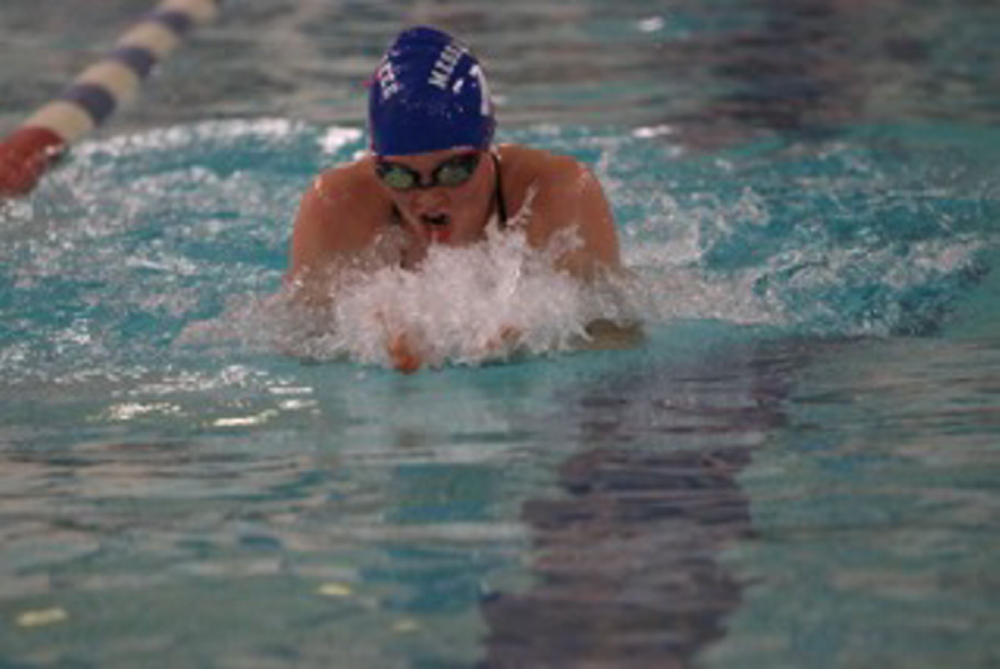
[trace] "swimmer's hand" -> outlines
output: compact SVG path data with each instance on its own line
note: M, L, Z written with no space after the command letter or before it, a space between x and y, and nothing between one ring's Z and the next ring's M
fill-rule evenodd
M421 338L405 330L391 330L386 326L386 349L392 368L404 374L412 374L420 370L426 364L426 355L419 343ZM507 325L502 327L492 336L485 339L479 347L481 360L507 358L519 345L523 334L519 328ZM385 328L385 318L379 318Z
M420 370L425 362L416 338L406 331L392 333L388 336L386 348L392 366L395 370L405 374L412 374ZM505 357L519 344L522 333L519 329L512 326L504 326L493 336L486 340L482 347L481 351L484 358Z
M576 343L578 348L588 350L619 350L635 348L646 338L640 323L621 323L599 318L586 326L587 337ZM419 338L406 331L387 332L387 352L394 370L407 374L412 374L420 370L425 364L425 356L419 344ZM481 348L482 359L500 359L509 357L522 343L523 331L515 326L502 326L493 336L486 339Z
M423 359L412 338L405 332L399 332L388 337L387 352L394 369L405 374L412 374L419 371L423 363Z

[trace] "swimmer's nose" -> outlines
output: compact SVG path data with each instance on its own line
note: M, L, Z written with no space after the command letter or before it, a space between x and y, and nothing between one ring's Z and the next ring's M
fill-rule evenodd
M448 208L449 200L444 190L440 188L433 188L422 190L412 193L410 201L410 207L414 214L420 216L428 214L437 214L442 213Z

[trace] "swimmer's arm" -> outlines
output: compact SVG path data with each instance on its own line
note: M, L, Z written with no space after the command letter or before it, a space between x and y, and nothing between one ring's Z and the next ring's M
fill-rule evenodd
M599 180L589 169L572 158L562 156L554 158L543 178L537 184L537 194L533 202L529 238L533 245L540 248L548 245L558 232L574 233L579 244L568 249L556 259L557 267L582 280L591 281L608 271L615 272L621 270L620 249L612 212Z
M319 176L302 196L296 218L291 245L290 269L285 279L285 289L296 304L321 313L333 306L333 286L338 273L344 268L362 259L375 243L379 209L372 206L371 191L351 168L336 168ZM385 333L386 351L394 368L403 373L413 373L421 368L424 361L417 341L405 331L394 328L380 315Z
M619 242L611 209L599 180L589 169L571 158L561 158L557 171L548 178L548 187L539 189L536 207L532 214L545 224L541 233L547 237L539 245L547 244L553 235L561 231L574 232L580 244L569 250L556 260L557 267L588 283L626 272L621 263ZM615 349L632 348L640 344L645 336L641 324L637 322L620 322L599 318L586 326L587 338L579 344L584 349Z
M325 232L323 224L330 214L327 205L317 191L320 176L302 196L293 229L290 252L290 266L284 280L284 288L297 304L313 308L328 306L329 298L321 288L325 284L324 277L329 278L328 266L330 261L328 249L330 243L329 234Z
M297 303L312 307L328 307L331 299L330 290L331 282L338 270L373 244L373 237L364 221L365 211L357 186L347 168L335 168L324 173L316 178L301 198L293 230L290 253L290 267L285 279L285 286Z

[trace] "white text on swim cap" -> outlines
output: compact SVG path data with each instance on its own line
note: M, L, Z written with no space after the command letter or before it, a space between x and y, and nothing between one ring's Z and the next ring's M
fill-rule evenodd
M467 49L457 44L448 44L442 51L434 65L427 83L443 90L447 90L449 80L462 56L467 53Z
M480 111L483 116L490 116L492 113L492 97L482 68L477 64L470 69L470 74L477 78L481 91L481 100Z
M380 88L383 102L387 100L401 89L391 62L388 58L384 58L379 67L376 74L376 79Z

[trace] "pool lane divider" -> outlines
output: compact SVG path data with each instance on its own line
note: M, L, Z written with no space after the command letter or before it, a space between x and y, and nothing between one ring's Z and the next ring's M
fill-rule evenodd
M118 108L132 100L143 82L158 64L165 60L191 30L214 21L219 13L222 0L163 0L122 35L113 48L100 60L82 72L57 98L40 108L0 142L0 199L27 195L32 192L40 179L75 142L105 122Z

